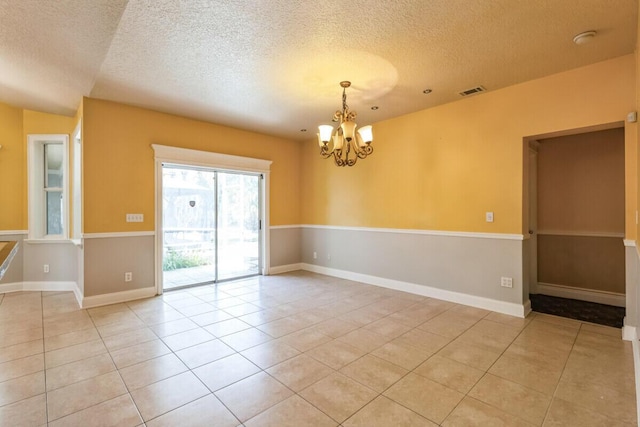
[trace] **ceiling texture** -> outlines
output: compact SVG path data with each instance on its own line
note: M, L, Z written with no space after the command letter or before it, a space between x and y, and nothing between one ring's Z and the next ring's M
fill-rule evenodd
M315 1L289 0L0 0L0 102L27 109L73 116L83 96L114 101L294 140L314 138L318 124L329 123L334 112L341 107L342 79L353 82L347 93L349 107L357 112L360 126L461 99L458 92L481 85L489 91L635 52L638 0L331 0ZM571 41L576 34L589 30L598 31L592 42L578 46Z

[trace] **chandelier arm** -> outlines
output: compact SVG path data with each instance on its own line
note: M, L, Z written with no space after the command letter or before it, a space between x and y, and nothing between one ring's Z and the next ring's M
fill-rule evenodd
M320 153L322 157L326 159L332 155L332 151L330 151L328 150L328 146L325 144L321 149Z

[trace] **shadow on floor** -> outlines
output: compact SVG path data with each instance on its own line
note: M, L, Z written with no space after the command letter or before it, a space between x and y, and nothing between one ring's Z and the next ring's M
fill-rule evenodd
M619 328L623 327L623 321L625 314L625 308L571 299L550 296L538 294L532 294L530 297L533 311L543 313L584 321L597 324Z

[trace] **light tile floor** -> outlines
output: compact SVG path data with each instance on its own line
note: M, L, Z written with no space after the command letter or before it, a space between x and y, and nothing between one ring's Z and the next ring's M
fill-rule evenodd
M521 319L424 297L305 272L298 272L165 293L159 297L80 311L71 293L22 292L0 295L0 426L241 426L498 426L583 426L636 425L636 402L631 343L621 341L619 330L538 314Z

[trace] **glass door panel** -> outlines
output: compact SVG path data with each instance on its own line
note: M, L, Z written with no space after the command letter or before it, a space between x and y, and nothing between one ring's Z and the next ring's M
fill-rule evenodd
M163 288L168 289L215 281L215 228L216 220L215 175L214 171L172 166L163 166Z
M218 265L218 280L222 280L259 274L260 268L259 262L260 232L260 209L259 200L260 176L226 172L218 172L218 245L217 249Z

